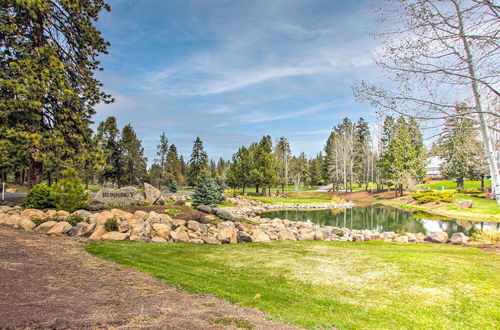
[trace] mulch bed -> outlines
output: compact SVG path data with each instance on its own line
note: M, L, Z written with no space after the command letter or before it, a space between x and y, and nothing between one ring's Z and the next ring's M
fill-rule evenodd
M84 241L76 238L47 236L0 226L0 329L29 328L85 328L118 327L160 329L199 329L220 328L221 324L214 324L213 319L225 317L247 320L258 329L291 329L291 326L266 320L265 314L255 310L238 307L212 296L188 293L179 289L162 284L159 280L148 275L90 255L84 249Z

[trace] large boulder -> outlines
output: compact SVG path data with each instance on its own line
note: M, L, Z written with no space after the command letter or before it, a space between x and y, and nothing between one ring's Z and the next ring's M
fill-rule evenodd
M163 243L167 242L167 240L161 237L153 237L151 240L151 242L156 243Z
M105 229L104 225L96 225L95 228L89 238L91 240L100 240L102 236L106 233L106 229Z
M77 210L70 214L73 215L78 216L86 220L87 219L93 214L86 210Z
M42 233L46 233L54 227L57 223L56 221L47 221L42 223L34 229L35 232Z
M166 240L169 240L170 238L171 229L170 225L165 224L161 223L155 223L157 224L153 224L152 226L156 235L157 236L162 238Z
M72 227L68 222L64 221L60 221L49 230L47 232L48 235L63 235L69 232L72 228Z
M395 240L395 242L400 243L408 243L409 241L409 237L406 235L401 235L403 236L398 236Z
M69 231L68 235L71 236L77 236L86 237L90 236L95 228L96 224L95 223L91 224L84 222L79 222Z
M210 244L220 245L221 243L218 239L212 236L204 236L200 238L205 242L205 243Z
M41 219L45 217L45 213L43 211L36 209L24 209L20 214L21 217L31 220L37 219Z
M194 232L200 232L204 234L207 234L208 232L207 226L204 224L194 221L190 220L192 221L188 221L187 226L188 229Z
M436 243L446 243L448 240L448 234L445 232L430 232L424 239L424 241Z
M128 239L130 236L130 234L126 233L122 233L114 231L113 231L103 234L101 237L102 240L106 240L121 241Z
M93 198L92 201L96 201L100 203L109 204L107 203L128 205L143 202L144 198L143 194L139 192L135 187L131 186L127 186L117 190L109 189L103 189L99 190Z
M265 232L258 228L257 228L252 231L252 242L270 242L271 240L268 234L265 233Z
M176 241L180 241L185 242L189 241L189 238L187 234L187 228L183 226L181 226L176 229L176 230L171 232L170 234L173 240Z
M229 221L225 221L227 222L219 223L217 226L218 234L217 238L223 243L237 243L238 241L237 232L235 228L234 223Z
M152 204L156 204L158 200L162 197L162 194L160 190L151 185L147 183L144 183L144 192L146 201Z
M278 240L296 240L296 238L294 234L288 230L287 229L283 229L278 232Z
M469 237L465 235L465 234L461 232L456 232L458 233L453 233L450 240L452 244L467 244L469 239Z
M457 203L457 209L466 209L471 208L475 205L474 204L472 200L465 200Z
M30 220L26 219L22 219L19 223L19 227L27 231L29 231L35 228L36 226L34 222Z

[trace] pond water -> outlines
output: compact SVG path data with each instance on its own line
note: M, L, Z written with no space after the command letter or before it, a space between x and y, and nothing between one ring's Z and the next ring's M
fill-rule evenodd
M293 221L308 221L323 226L332 226L363 230L363 229L374 230L381 232L393 231L397 233L422 233L427 234L428 232L439 231L447 232L450 235L455 232L463 232L467 235L471 235L475 231L481 229L499 228L499 224L488 222L456 220L437 216L421 212L412 212L391 208L376 206L357 206L344 211L339 209L315 210L278 210L259 213L260 217L287 219Z

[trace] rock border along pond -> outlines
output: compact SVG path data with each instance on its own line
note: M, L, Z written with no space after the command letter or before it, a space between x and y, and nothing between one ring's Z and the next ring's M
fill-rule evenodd
M131 213L118 209L107 210L97 213L91 213L85 210L78 210L71 214L65 211L26 209L4 206L0 207L0 223L14 228L32 231L48 235L63 235L83 237L92 240L129 240L143 242L155 242L159 243L179 241L183 242L215 244L257 242L269 242L279 240L306 240L351 242L374 241L382 241L402 243L421 243L425 242L444 243L449 242L448 233L436 232L425 235L421 233L409 233L402 235L392 232L380 232L367 230L354 230L329 226L320 227L308 222L296 222L285 219L262 218L254 213L263 210L291 207L288 205L265 205L244 199L228 200L238 207L219 208L201 205L197 208L207 214L201 221L177 219L152 211L148 212L138 211ZM454 233L451 237L451 244L466 244L469 238L462 233ZM111 218L116 219L117 228L113 231L106 231L104 223ZM351 207L352 203L329 203L322 206L345 208ZM84 221L71 225L67 220L74 214ZM319 204L298 204L294 207L319 208ZM223 221L217 222L215 216ZM41 224L36 225L34 221Z

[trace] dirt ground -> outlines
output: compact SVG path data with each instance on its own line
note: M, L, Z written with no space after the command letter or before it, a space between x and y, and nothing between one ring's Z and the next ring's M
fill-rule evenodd
M84 241L75 238L61 237L51 237L4 227L0 227L0 329L27 328L110 328L189 329L231 328L219 319L224 318L244 319L249 322L257 329L293 329L291 326L266 320L266 315L261 312L236 306L212 296L193 294L163 284L158 280L146 274L97 258L85 252Z

